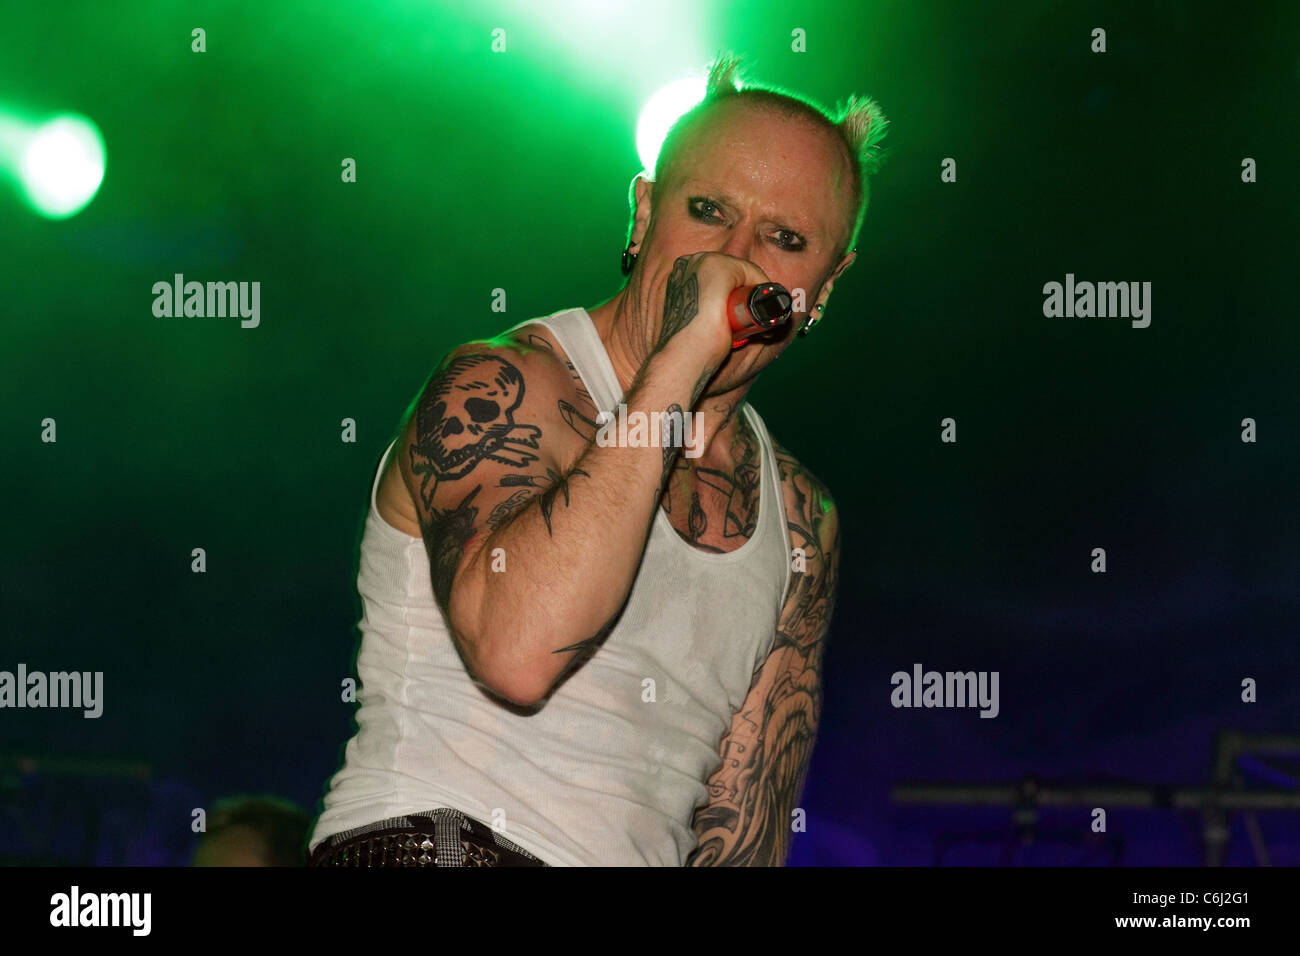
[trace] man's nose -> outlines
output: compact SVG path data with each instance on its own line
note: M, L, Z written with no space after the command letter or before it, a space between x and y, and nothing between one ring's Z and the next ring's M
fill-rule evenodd
M741 259L749 260L753 249L754 239L751 226L747 223L742 222L727 230L724 245L718 250L728 255Z

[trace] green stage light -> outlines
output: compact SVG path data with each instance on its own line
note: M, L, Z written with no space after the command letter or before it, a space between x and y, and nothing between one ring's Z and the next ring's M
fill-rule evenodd
M680 117L703 99L706 87L705 78L685 78L666 85L653 94L641 111L638 121L636 137L638 155L647 173L653 173L659 152L667 133Z
M55 117L34 130L22 151L18 164L18 179L28 202L37 213L51 219L63 219L76 214L88 204L96 194L104 177L105 153L102 137L92 121L78 115L66 114Z

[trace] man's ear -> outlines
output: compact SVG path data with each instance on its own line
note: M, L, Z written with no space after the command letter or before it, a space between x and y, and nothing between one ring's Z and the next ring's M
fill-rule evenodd
M653 194L655 182L642 173L634 177L629 192L629 203L632 216L629 232L629 242L633 245L633 252L640 252L639 247L644 238L651 217Z
M813 304L824 304L829 297L835 281L856 259L856 250L850 250L823 282L815 300Z

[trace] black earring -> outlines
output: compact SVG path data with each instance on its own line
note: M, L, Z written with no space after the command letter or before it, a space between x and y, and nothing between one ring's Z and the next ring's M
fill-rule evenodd
M824 307L819 303L809 315L803 326L799 329L797 334L801 337L805 337L820 320Z
M632 243L629 243L622 253L621 269L623 275L630 275L638 255L639 254L631 252Z

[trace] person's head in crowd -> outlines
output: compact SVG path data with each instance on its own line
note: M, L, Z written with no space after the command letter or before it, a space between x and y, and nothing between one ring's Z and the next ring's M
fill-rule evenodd
M274 796L238 796L219 801L207 817L206 829L192 860L192 866L240 866L265 867L306 865L306 846L312 817L289 801Z

